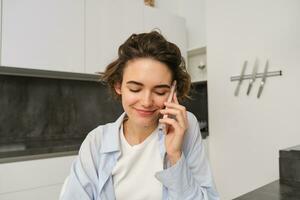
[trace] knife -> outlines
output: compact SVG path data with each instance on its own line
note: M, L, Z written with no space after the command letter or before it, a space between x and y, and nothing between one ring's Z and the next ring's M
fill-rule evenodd
M249 95L252 88L252 86L256 79L256 77L258 66L258 59L256 59L255 62L251 78L250 82L248 86L247 93L247 95Z
M266 62L264 71L262 79L260 85L259 90L257 96L257 98L260 98L262 92L265 84L268 70L269 65L269 61L267 60Z
M237 96L238 96L241 83L242 83L243 79L246 69L247 65L247 61L244 61L243 67L238 81L238 84L235 91L234 95Z

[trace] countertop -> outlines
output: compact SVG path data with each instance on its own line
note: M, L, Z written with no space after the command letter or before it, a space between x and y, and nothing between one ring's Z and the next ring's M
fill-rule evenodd
M234 199L235 200L299 200L300 198L300 187L286 185L281 183L277 180L255 190L239 197Z
M4 144L0 145L0 163L14 162L19 161L31 160L38 159L63 156L73 155L77 154L83 139L69 140L60 140L40 141L20 142L12 144Z

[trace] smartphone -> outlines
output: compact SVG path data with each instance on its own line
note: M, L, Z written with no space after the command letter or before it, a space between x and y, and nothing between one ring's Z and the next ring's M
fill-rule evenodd
M171 88L170 93L168 97L167 102L171 102L173 97L176 90L176 82L177 84L176 80L174 80L171 86ZM162 132L167 133L167 128L169 127L165 126L167 125L163 123L159 123L159 131L164 131ZM164 117L162 118L166 118L169 116L166 114L162 116Z

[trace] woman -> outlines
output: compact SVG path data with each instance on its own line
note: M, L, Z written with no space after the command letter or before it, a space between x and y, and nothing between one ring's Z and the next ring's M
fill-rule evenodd
M61 198L65 200L109 200L113 199L122 200L143 200L178 199L182 200L209 199L219 199L214 186L210 169L201 140L200 130L195 116L186 110L178 101L187 97L190 87L190 77L187 73L179 48L166 40L159 32L154 31L149 33L135 34L129 37L125 43L120 46L117 59L107 66L106 70L102 75L102 80L106 82L111 90L121 102L125 112L115 122L100 126L90 132L81 146L78 157L73 164L68 179L65 183ZM177 81L176 92L171 96L172 102L167 102L171 89L171 84ZM159 123L167 126L164 132L157 128ZM171 116L161 118L165 115Z

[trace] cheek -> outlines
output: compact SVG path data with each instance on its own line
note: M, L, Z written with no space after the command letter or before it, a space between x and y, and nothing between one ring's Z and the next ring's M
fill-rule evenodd
M123 94L122 97L123 104L130 105L134 104L139 101L138 95L131 94L129 93L125 93L127 94Z
M161 108L162 108L166 107L164 106L164 102L168 101L167 100L167 97L157 97L155 101L157 106Z

